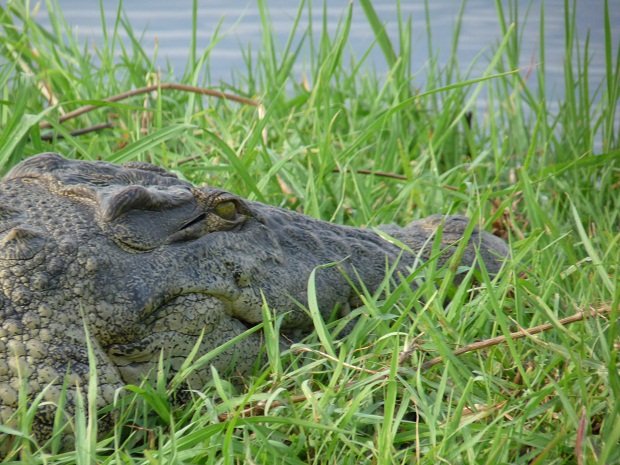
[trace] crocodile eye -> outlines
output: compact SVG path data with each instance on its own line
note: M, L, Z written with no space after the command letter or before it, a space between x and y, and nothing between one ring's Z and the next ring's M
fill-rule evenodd
M215 213L223 219L231 221L235 219L237 215L237 206L234 201L228 200L230 201L225 201L217 204L214 209Z

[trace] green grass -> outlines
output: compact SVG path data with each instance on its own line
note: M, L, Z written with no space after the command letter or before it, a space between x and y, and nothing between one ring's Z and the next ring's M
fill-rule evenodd
M49 33L41 28L20 1L0 6L0 174L27 156L50 150L71 157L115 161L144 160L166 167L193 182L218 186L249 198L293 209L333 222L361 226L405 222L434 213L464 213L509 238L513 257L496 279L481 275L477 292L469 292L472 275L458 288L448 286L433 261L418 273L429 278L416 290L386 281L381 293L359 290L363 305L350 316L361 316L346 338L333 337L347 321L322 323L311 292L308 306L317 326L316 334L282 354L277 343L278 321L264 308L267 363L239 390L219 374L187 404L177 404L161 373L157 384L131 387L119 398L120 414L113 432L95 441L93 385L82 401L75 421L78 449L63 451L57 438L45 446L28 440L32 413L24 402L17 429L2 427L0 441L13 436L13 451L5 461L58 464L261 463L424 463L598 463L620 463L620 392L618 327L620 246L620 145L617 118L620 96L620 45L613 36L608 3L601 15L605 32L605 77L602 83L588 81L589 44L577 45L573 2L565 1L565 96L554 113L545 92L544 41L541 45L536 90L528 88L519 70L521 24L513 24L519 2L495 2L503 35L482 73L473 76L455 54L446 64L431 60L423 89L413 88L411 22L401 14L395 36L388 37L369 0L360 1L354 14L365 16L390 69L385 78L369 73L362 56L352 63L346 54L352 9L344 9L338 31L328 35L325 22L318 34L297 16L286 44L275 43L266 0L259 1L264 40L255 58L247 54L247 71L219 89L261 101L261 108L169 89L113 103L102 102L109 96L157 82L159 70L120 11L97 49L76 41L56 6ZM548 322L555 323L551 331L459 356L451 355L460 346ZM178 82L208 87L203 71L210 53L198 54L194 20L189 63ZM612 313L562 328L557 321L576 312L606 306ZM297 37L302 35L311 48L306 87L293 65L301 60ZM90 102L102 108L62 123L59 116ZM474 114L471 126L466 122L480 93L488 96L488 114ZM114 128L73 137L70 131L110 121ZM446 362L424 370L422 363L439 354ZM257 401L263 406L248 417L240 413ZM307 0L299 10L322 8ZM123 46L119 32L129 32L130 42ZM398 176L369 175L359 170L378 171ZM41 138L50 131L60 136L48 142ZM528 15L550 15L543 8ZM601 153L594 153L595 141L600 140ZM161 83L173 80L164 70ZM435 56L429 32L429 56Z

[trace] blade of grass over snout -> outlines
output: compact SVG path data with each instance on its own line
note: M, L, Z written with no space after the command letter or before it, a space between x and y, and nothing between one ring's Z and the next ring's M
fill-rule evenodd
M3 434L10 435L10 441L8 437L0 436L0 451L7 446L7 443L12 445L12 452L2 451L8 455L2 458L10 458L19 455L27 461L33 457L32 451L35 445L35 440L31 432L33 421L35 417L37 409L43 399L45 394L51 387L47 386L31 400L28 395L28 383L27 374L24 369L25 367L19 366L19 360L16 355L13 363L17 366L19 387L15 423L15 429L7 425L1 425L4 429Z
M280 350L279 332L279 328L281 321L281 316L279 320L276 315L270 308L263 293L261 291L262 303L263 332L265 340L264 344L266 349L268 360L271 367L271 371L277 376L282 372L282 366Z
M240 334L232 338L203 355L188 365L184 365L175 375L169 384L171 390L177 389L188 375L193 371L201 368L208 364L211 360L220 354L232 348L239 342L243 340L262 329L263 325L262 323L252 327ZM194 349L196 351L197 344Z
M321 271L323 269L338 266L334 263L314 268L310 274L308 281L307 293L308 303L308 308L313 324L313 328L317 335L327 354L334 358L337 358L332 338L328 331L318 303L316 283L316 273Z
M75 429L76 459L76 464L91 464L96 462L97 435L98 429L97 420L98 382L97 359L94 350L88 326L88 320L85 316L83 307L80 305L79 310L83 323L84 337L87 351L88 361L88 381L85 400L82 391L82 387L78 385L70 387L75 389L76 406L74 415Z
M124 387L125 390L139 395L153 411L161 418L165 425L170 426L172 422L171 407L166 398L149 384L147 382L144 386L128 385Z

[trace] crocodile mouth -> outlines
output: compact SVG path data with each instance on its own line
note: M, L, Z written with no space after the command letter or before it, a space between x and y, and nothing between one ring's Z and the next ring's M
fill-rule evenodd
M237 310L235 303L238 300L230 292L210 290L201 291L193 290L175 294L163 300L160 304L152 313L156 316L155 320L161 320L169 315L177 312L179 308L184 308L190 315L185 312L183 313L184 317L193 317L197 323L205 321L209 321L209 317L213 312L222 313L233 319L237 320L249 329L260 322L252 322L243 318Z
M117 367L125 383L138 383L146 377L152 376L160 367L161 361L168 363L172 371L178 371L189 355L198 347L195 357L199 357L218 347L256 325L258 323L243 320L235 314L231 301L224 296L198 292L190 292L171 296L161 300L159 304L150 304L143 310L142 317L141 329L137 338L125 343L110 344L105 350L109 358Z

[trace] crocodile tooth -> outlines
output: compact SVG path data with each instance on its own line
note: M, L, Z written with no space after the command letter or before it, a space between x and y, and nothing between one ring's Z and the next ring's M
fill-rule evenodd
M31 258L42 249L46 241L42 232L25 226L16 226L7 231L0 240L0 259L13 260L26 260Z

